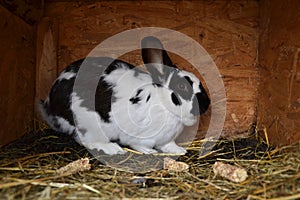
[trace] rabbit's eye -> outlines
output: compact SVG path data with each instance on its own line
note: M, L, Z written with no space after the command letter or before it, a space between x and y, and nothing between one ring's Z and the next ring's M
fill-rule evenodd
M183 91L187 91L188 89L186 83L179 83L178 85L178 89Z
M186 76L182 77L176 74L171 78L170 83L168 87L173 91L174 91L176 95L177 95L181 98L185 100L191 100L191 99L193 96L193 84L192 80L188 77Z

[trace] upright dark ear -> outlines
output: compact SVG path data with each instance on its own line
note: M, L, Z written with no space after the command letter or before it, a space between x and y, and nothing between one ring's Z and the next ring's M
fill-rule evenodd
M141 41L142 55L143 61L151 75L154 82L154 83L162 85L166 80L172 70L172 68L176 67L172 62L166 51L165 51L161 42L158 38L151 36L147 37L146 37Z

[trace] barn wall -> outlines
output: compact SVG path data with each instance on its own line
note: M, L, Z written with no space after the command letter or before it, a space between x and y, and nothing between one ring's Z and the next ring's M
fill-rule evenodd
M5 144L19 137L27 131L32 129L34 92L35 84L35 29L20 18L12 13L0 4L0 28L1 26L0 37L1 40L0 51L1 58L0 67L0 123L1 127L0 132L0 146Z
M256 122L256 108L258 77L257 62L258 28L258 22L259 12L258 1L250 0L241 0L237 1L142 1L101 1L92 3L48 1L45 2L44 21L39 29L50 31L52 48L55 53L50 56L57 54L57 61L37 66L39 70L48 69L44 72L39 74L38 86L37 99L45 97L52 83L49 79L54 79L56 73L72 62L85 56L103 40L115 34L132 28L154 26L168 28L179 31L191 37L200 43L212 57L219 68L226 86L227 100L227 113L224 134L231 135L247 131L250 125ZM37 37L45 39L45 31ZM131 58L130 62L135 62L136 56ZM48 58L42 56L39 60ZM48 21L45 29L45 20Z
M42 15L43 11L44 4L44 0L0 0L0 4L16 16L18 16L20 18L28 24L33 25L38 21L39 21Z
M300 140L300 36L300 1L294 0L280 1L282 0L264 0L260 2L261 22L261 26L259 53L259 57L260 65L259 69L261 76L261 83L259 89L258 116L258 122L261 129L266 128L270 141L274 144L283 145L292 143Z

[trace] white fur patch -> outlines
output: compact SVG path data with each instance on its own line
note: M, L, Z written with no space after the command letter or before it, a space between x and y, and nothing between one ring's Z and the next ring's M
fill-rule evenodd
M71 95L72 99L72 103L71 108L74 114L74 119L76 126L76 131L77 135L76 137L77 141L89 149L97 149L98 151L103 150L107 154L121 154L126 152L117 144L109 141L112 139L117 138L117 133L113 131L111 124L103 122L97 112L89 110L86 107L80 106L83 101L74 91Z
M66 133L68 134L72 134L74 132L75 128L75 127L71 125L68 121L61 117L57 116L52 116L47 115L45 119L45 120L52 129L57 131L60 132ZM59 127L56 126L59 125Z
M63 118L58 116L55 116L52 118L56 119L58 124L60 124L60 130L61 132L65 132L70 134L73 133L74 129L75 131L75 127L71 125L68 121Z
M72 72L65 72L61 73L57 79L58 80L60 81L64 79L68 80L76 76L76 73Z

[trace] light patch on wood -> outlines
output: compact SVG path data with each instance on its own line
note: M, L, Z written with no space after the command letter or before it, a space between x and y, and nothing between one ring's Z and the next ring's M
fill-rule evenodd
M239 121L235 113L232 113L231 116L232 120L236 123L240 122Z

